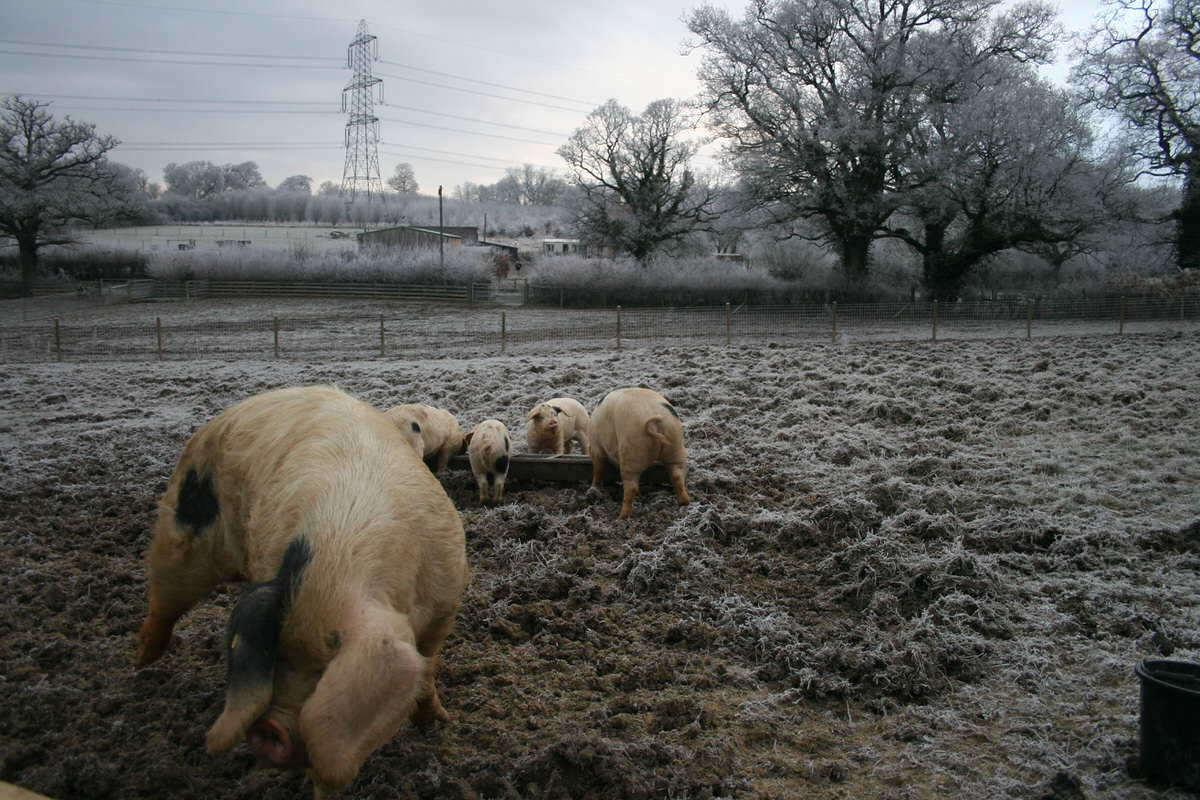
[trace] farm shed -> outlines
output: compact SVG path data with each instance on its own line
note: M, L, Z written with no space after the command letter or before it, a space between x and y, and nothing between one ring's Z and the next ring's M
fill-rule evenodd
M614 257L616 248L610 244L600 244L588 242L583 242L579 239L555 238L542 239L541 255L546 256L575 255L587 258L609 258Z
M450 232L448 228L440 230L409 226L398 226L365 232L357 234L359 248L375 247L390 248L437 248L442 241L448 249L460 247L464 242L464 236Z

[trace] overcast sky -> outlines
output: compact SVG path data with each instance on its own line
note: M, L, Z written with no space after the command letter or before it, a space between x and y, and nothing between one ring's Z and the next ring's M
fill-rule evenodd
M204 160L219 164L254 161L271 187L293 174L309 175L315 184L341 181L345 162L342 93L352 74L346 67L347 49L362 19L377 40L379 57L372 70L382 81L379 161L385 182L400 161L411 163L423 194L467 182L491 183L504 176L504 168L525 163L562 169L555 151L593 108L611 97L639 113L654 98L693 96L701 54L683 55L688 33L682 18L703 0L561 0L554 4L529 0L446 0L418 3L373 0L3 0L0 4L0 95L20 94L52 102L52 113L92 123L123 141L111 158L142 170L160 184L166 163ZM1100 0L1063 0L1056 4L1068 31L1082 31L1090 25ZM709 0L740 17L745 0Z

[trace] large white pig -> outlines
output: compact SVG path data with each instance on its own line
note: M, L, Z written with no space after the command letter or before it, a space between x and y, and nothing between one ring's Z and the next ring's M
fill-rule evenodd
M589 454L589 438L588 434L589 416L584 406L577 400L567 397L558 397L537 404L525 416L527 427L526 435L529 452L562 454L571 452L573 442L579 444L581 454Z
M274 766L307 770L318 798L328 797L350 784L369 755L395 735L407 719L422 726L447 717L434 687L439 651L451 629L468 577L462 521L444 491L391 420L371 406L329 386L274 390L237 403L201 427L187 444L160 503L148 555L149 613L139 632L138 666L149 664L163 655L177 620L224 582L249 581L231 615L226 633L227 682L225 709L207 734L207 748L212 753L227 751L244 737L251 752Z
M412 430L412 424L416 424L423 443L423 457L436 474L445 470L452 456L462 452L464 448L464 434L455 416L447 410L424 404L400 404L384 413L403 429Z
M498 503L503 501L505 483L511 456L511 442L506 426L498 420L490 419L477 424L466 437L469 462L479 490L479 500L481 504Z
M632 514L633 502L639 492L639 481L643 472L656 462L662 462L666 467L680 505L687 504L690 498L685 487L686 455L681 422L675 409L661 394L649 389L632 387L616 389L605 396L591 414L589 429L593 475L591 490L598 493L603 483L607 468L611 463L618 467L623 487L623 498L619 518L624 519Z

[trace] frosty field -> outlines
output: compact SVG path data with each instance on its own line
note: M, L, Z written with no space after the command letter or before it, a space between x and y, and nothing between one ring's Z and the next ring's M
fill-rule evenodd
M203 736L223 704L222 635L237 587L222 591L181 621L173 650L150 668L134 671L134 633L145 611L144 554L155 504L189 434L215 413L252 393L289 384L334 383L382 408L414 400L446 407L466 426L495 415L523 442L522 414L538 399L569 394L591 408L612 387L645 384L670 397L684 420L692 504L679 508L669 490L643 494L630 521L617 521L618 489L595 501L578 485L510 483L506 505L480 509L470 475L453 471L442 482L462 514L474 574L440 672L440 693L452 721L425 734L408 728L368 761L347 796L358 798L1174 798L1185 794L1146 786L1137 767L1138 684L1133 667L1144 658L1200 659L1200 438L1197 434L1200 332L1194 328L1138 334L804 345L658 346L603 353L329 362L209 360L3 365L0 393L0 779L58 798L305 798L311 793L301 777L254 768L250 754L206 756Z

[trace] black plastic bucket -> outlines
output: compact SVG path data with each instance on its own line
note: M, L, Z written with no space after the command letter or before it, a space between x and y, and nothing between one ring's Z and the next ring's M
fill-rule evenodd
M1200 792L1200 664L1165 660L1144 660L1135 669L1140 681L1140 757L1143 776L1149 783L1170 784Z

